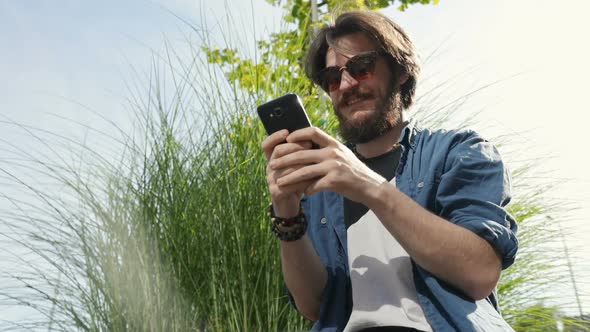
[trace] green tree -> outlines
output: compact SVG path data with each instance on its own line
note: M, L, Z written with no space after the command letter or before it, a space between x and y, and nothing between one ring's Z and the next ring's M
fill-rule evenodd
M289 24L290 29L270 34L268 39L258 41L259 59L245 59L239 56L240 52L234 48L225 48L221 49L205 45L201 48L207 53L209 62L221 64L224 68L227 78L248 93L266 97L273 95L273 91L284 91L283 84L292 84L292 80L298 80L297 91L304 99L313 98L317 95L317 90L305 77L302 65L303 57L307 50L309 40L314 28L330 21L334 13L350 10L375 10L387 7L399 2L398 8L403 11L410 5L418 3L425 4L437 4L438 0L376 0L361 1L357 0L328 0L317 4L317 22L312 22L311 7L312 1L294 0L266 0L273 5L282 7L285 13L283 17L284 21Z

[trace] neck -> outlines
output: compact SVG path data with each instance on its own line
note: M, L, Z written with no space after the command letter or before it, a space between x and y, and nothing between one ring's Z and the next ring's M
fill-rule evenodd
M370 158L378 156L391 151L399 140L402 130L408 122L402 120L393 128L384 134L368 142L356 144L356 152L364 158Z

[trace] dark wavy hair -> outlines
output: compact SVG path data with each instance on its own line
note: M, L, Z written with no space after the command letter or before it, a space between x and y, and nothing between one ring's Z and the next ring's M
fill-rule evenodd
M387 56L390 69L392 70L394 79L397 80L404 73L408 74L408 79L401 87L400 91L402 104L404 109L409 108L413 102L416 88L416 84L420 69L414 45L403 29L397 24L382 14L370 11L352 11L339 15L333 25L328 25L319 30L308 51L305 63L305 74L318 85L318 74L326 65L326 55L329 47L334 47L334 41L339 38L354 33L362 33L373 41L379 52Z

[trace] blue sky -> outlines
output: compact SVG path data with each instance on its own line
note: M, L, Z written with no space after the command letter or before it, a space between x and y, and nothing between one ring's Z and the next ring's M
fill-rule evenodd
M436 56L425 64L423 89L451 77L455 77L442 96L450 101L478 87L498 80L502 82L474 96L468 103L472 111L479 111L477 129L490 137L511 133L511 142L521 142L526 149L514 153L529 160L552 155L553 159L543 161L541 167L562 183L553 196L572 200L581 207L570 224L577 232L568 239L574 244L583 246L590 209L590 176L586 170L589 160L586 145L590 107L586 82L590 74L590 52L585 34L590 28L585 16L590 10L590 3L583 0L552 1L536 0L508 1L441 0L438 6L414 6L404 13L389 8L385 12L400 23L414 38L424 59L437 48ZM161 52L165 41L186 54L187 27L165 10L169 10L199 26L208 26L208 36L222 44L221 36L229 36L251 49L255 35L259 37L280 27L280 12L263 1L145 1L139 0L117 1L34 1L0 0L0 115L20 123L83 137L86 131L63 122L62 117L82 122L94 128L108 128L101 116L124 126L132 126L125 102L128 92L126 83L138 81L131 67L142 73L149 73L153 52ZM37 144L11 126L1 125L0 139L9 141L25 148ZM232 18L221 15L231 7ZM238 29L228 30L228 20Z

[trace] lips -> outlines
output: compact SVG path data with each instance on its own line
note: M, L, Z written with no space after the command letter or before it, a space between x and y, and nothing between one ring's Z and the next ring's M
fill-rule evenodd
M365 101L371 99L372 99L372 95L367 93L354 93L356 94L352 94L344 95L342 99L342 103L344 106L348 106Z
M349 106L356 103L361 102L367 99L363 98L352 98L347 100L346 99L345 103L348 107Z
M351 109L363 108L367 106L373 105L372 100L373 102L373 97L354 97L356 98L351 98L345 99L342 104L342 105L348 109L353 108Z

